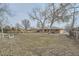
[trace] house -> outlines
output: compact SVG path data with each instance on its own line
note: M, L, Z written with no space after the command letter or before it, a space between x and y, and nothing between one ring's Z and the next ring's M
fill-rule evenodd
M48 32L54 33L58 33L63 34L64 33L64 29L55 27L51 29L37 29L37 32L41 32L50 33Z
M14 28L7 31L10 33L29 33L27 32L32 33L30 32L36 33L34 32L43 33L50 33L48 32L53 33L58 33L63 34L64 33L64 29L56 27L51 28L53 29L44 28L46 29L36 29L38 28L32 29L26 29L28 30L22 29L14 29Z

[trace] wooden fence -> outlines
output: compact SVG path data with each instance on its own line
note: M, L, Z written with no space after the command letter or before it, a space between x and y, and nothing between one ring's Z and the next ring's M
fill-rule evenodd
M70 36L71 36L75 39L79 39L79 31L75 30L74 31L70 31Z

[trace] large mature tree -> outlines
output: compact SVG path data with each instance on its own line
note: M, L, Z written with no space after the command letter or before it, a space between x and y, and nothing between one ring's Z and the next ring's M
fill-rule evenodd
M7 15L10 15L9 11L10 13L8 6L8 4L0 3L0 25L2 33L2 37L3 35L3 27L5 23L4 24L5 20L7 20Z
M8 6L8 4L0 3L0 25L4 23L8 18L8 15L11 15L10 10Z
M32 13L29 14L30 19L34 20L35 21L36 20L38 24L39 22L39 26L42 28L40 29L44 29L46 22L46 21L48 18L48 12L46 7L44 8L37 8L33 9Z
M79 8L79 5L77 4L63 3L57 4L51 3L53 4L49 4L49 9L50 13L49 11L50 15L50 24L51 22L50 26L50 28L55 21L56 21L60 22L58 21L66 22L70 22L68 21L72 20L72 25L70 26L74 27L75 19L76 21L75 16L79 15L78 14L78 9L76 8ZM57 6L59 7L56 7ZM76 9L77 9L77 10L76 11ZM48 18L48 20L49 20L49 19Z
M75 24L76 18L79 15L79 10L78 9L79 8L79 4L68 4L68 6L65 7L64 10L61 10L61 11L65 11L65 12L63 12L63 14L61 16L64 17L62 18L65 23L67 21L69 22L69 20L72 20L72 22L71 22L71 28L73 28ZM61 13L62 13L62 12Z
M53 4L48 4L49 17L49 19L48 19L50 22L50 29L54 23L57 22L64 21L65 16L67 19L66 15L67 13L66 9L69 8L70 4L66 3L68 4L64 4L62 3L58 4L52 3Z
M61 16L59 16L62 21L63 19L63 22L69 22L71 19L71 24L70 26L69 24L70 28L66 28L69 30L69 34L73 36L74 34L74 32L72 31L74 27L77 15L78 17L79 15L79 11L78 7L79 9L79 4L62 4L60 9L59 12L60 10L59 15ZM62 8L62 6L63 6L66 5L66 7ZM68 25L67 24L67 26L68 26Z
M53 23L55 22L55 17L56 19L55 14L55 4L53 3L48 5L49 17L48 19L50 23L50 26L49 27L51 28Z
M71 28L73 28L75 24L76 19L77 15L79 18L79 4L73 4L73 7L72 5L71 10L73 10L71 16L72 14L72 19Z

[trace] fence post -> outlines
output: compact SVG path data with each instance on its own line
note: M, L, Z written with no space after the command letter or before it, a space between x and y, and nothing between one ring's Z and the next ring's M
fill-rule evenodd
M76 41L78 38L78 31L76 31Z

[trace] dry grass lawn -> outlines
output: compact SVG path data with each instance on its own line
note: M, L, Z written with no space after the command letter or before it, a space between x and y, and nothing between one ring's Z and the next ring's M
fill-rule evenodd
M76 56L74 55L78 56L79 54L79 42L69 38L64 35L53 34L39 33L28 33L22 34L24 33L18 33L20 34L16 34L14 39L7 39L9 38L0 39L0 55L3 56L9 56L7 55L12 56L55 56L53 55L58 56L63 56L67 55L68 56L73 56L71 55Z

